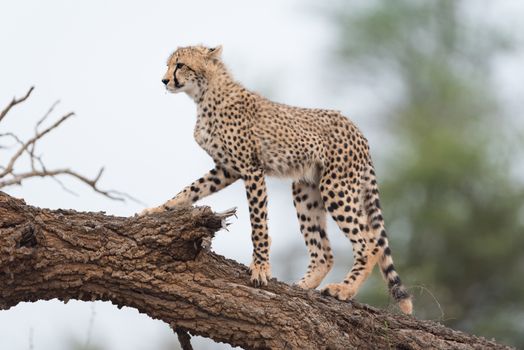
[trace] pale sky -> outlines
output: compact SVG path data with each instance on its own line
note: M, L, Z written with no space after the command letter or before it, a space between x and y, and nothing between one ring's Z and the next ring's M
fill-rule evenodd
M2 125L2 130L14 131L21 136L29 136L35 123L56 99L62 100L55 114L56 118L72 110L77 114L42 142L40 149L48 166L69 166L86 175L95 175L100 166L107 167L100 187L128 192L149 205L159 205L213 167L212 161L192 138L196 106L186 95L167 95L161 83L167 57L178 46L194 44L223 45L223 57L233 74L248 87L290 103L306 106L318 106L323 100L317 95L321 52L327 31L324 24L297 1L239 1L156 1L146 2L124 1L13 1L0 4L0 45L2 52L0 70L0 106L4 106L15 95L23 95L31 85L35 85L33 96L24 104L15 108ZM56 301L19 305L8 311L0 312L0 349L28 349L31 336L34 349L67 349L65 338L73 336L83 342L86 338L92 311L92 304L72 301L66 305ZM109 349L148 349L165 338L176 339L168 326L130 309L118 310L108 303L96 303L92 335L93 343L99 341ZM74 180L63 179L68 187L78 193L78 197L66 193L53 181L39 179L25 182L23 187L6 189L11 195L23 197L30 204L43 207L103 211L117 215L130 215L144 208L130 201L124 204L107 200ZM217 212L237 205L239 219L235 220L229 232L220 232L212 245L216 251L247 264L251 255L249 219L243 186L239 183L199 203L211 205ZM272 204L278 203L278 209L270 206L274 251L282 250L288 239L301 240L286 181L269 183ZM283 223L280 231L273 226Z
M101 165L107 168L100 187L128 192L151 206L160 204L213 167L212 161L192 138L196 106L187 96L166 94L161 83L167 57L178 46L194 44L223 45L223 58L236 78L247 86L281 102L308 107L341 109L367 132L366 123L373 124L373 108L364 102L373 97L373 93L353 91L354 100L344 101L330 95L335 92L323 74L331 31L327 22L303 1L151 1L147 2L129 1L5 1L0 4L0 109L15 95L22 96L32 84L36 87L31 99L15 108L0 126L1 132L11 131L26 137L32 133L34 124L55 100L61 99L54 118L73 110L77 115L46 138L39 149L49 167L68 166L86 175L95 175ZM30 338L34 349L68 349L67 337L74 337L83 343L86 339L94 304L72 301L68 304L52 301L18 305L8 311L0 311L0 349L29 349ZM168 326L128 308L120 310L108 303L96 302L91 343L101 343L108 349L148 349L170 339L176 343L176 338ZM70 195L51 180L33 180L6 190L9 194L23 198L30 204L43 207L98 211L127 216L143 209L139 204L109 201L74 180L62 179L78 196ZM213 244L213 250L248 265L251 254L249 219L243 186L240 182L200 202L218 211L237 206L238 215L229 232L220 232ZM273 241L272 255L284 254L287 244L303 244L296 221L288 181L273 180L268 183L270 231ZM331 238L336 254L350 254L350 245L330 223ZM512 70L504 68L500 72L505 88L524 89ZM517 1L506 1L506 14L520 6ZM369 131L371 144L376 146L381 142ZM209 343L199 343L198 348L217 348ZM273 267L276 278L285 267ZM326 281L337 280L342 276L330 276ZM7 153L0 153L0 162L4 161ZM304 247L303 267L307 265Z

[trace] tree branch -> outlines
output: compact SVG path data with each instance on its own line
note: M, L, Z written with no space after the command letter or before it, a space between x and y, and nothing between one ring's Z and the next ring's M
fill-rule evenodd
M41 132L37 132L34 136L20 146L20 147L11 158L6 166L4 171L0 173L0 178L4 177L9 174L13 173L13 168L15 163L23 153L27 151L30 146L34 145L37 141L57 127L66 120L75 114L71 112L63 116L58 120L50 126Z
M191 337L190 336L188 332L183 330L179 328L176 328L175 331L182 348L182 350L193 350L193 348L190 342Z
M53 178L62 188L71 193L75 194L66 187L56 176L65 175L72 177L89 186L96 192L114 200L123 201L127 199L143 204L135 198L125 193L112 190L103 190L99 188L98 183L105 168L101 168L95 178L91 179L73 170L68 168L48 170L45 165L41 156L35 155L36 143L75 114L71 112L64 115L54 122L49 126L41 131L39 129L52 113L59 102L57 100L48 110L43 117L39 119L34 128L34 136L26 141L22 141L18 136L11 132L0 133L0 137L8 137L14 140L18 147L10 157L5 165L0 164L0 188L15 185L21 185L24 180L37 177ZM34 88L32 86L24 97L18 99L14 98L4 109L0 114L0 122L8 114L12 107L25 101L30 95ZM19 166L20 160L24 155L28 157L30 166L30 170L26 170L22 172L16 171L15 167Z
M86 213L69 210L53 210L36 208L0 192L0 309L7 309L21 302L53 299L108 300L119 306L134 307L153 318L161 319L181 334L188 332L249 349L375 349L382 348L405 349L509 349L503 345L447 328L435 322L418 320L412 317L388 312L354 302L343 302L273 280L265 288L255 288L250 285L247 267L202 248L202 242L210 238L225 225L226 215L217 215L206 207L180 209L150 216L129 218L109 216L102 213Z
M1 122L11 109L11 108L20 103L24 102L30 95L34 89L34 87L30 87L30 88L26 94L21 98L20 99L16 99L16 97L13 97L12 101L0 112L0 122Z

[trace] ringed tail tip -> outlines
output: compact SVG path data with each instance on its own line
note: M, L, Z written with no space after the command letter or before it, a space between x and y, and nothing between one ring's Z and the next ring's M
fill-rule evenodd
M398 302L398 304L401 310L404 314L411 315L413 310L413 307L411 298L406 298L408 299L403 299Z

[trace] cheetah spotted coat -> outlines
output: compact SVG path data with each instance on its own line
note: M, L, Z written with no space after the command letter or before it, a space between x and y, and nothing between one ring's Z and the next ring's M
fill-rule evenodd
M267 200L265 175L293 178L292 192L301 231L309 252L309 263L306 274L297 284L303 288L316 288L333 266L333 255L326 232L326 213L330 214L346 237L352 242L354 261L352 268L342 282L327 285L322 292L342 300L352 298L378 261L391 293L404 313L412 313L411 299L394 267L382 216L376 179L367 140L353 123L337 111L294 107L270 101L246 89L232 78L220 57L221 48L208 48L201 46L178 48L169 58L167 71L162 81L170 93L185 92L197 103L197 118L194 134L195 141L214 159L216 167L161 206L144 210L144 214L166 210L178 206L187 206L208 195L224 188L239 179L244 181L248 201L252 230L253 256L250 268L252 283L265 285L271 277L269 255L271 242L267 226Z

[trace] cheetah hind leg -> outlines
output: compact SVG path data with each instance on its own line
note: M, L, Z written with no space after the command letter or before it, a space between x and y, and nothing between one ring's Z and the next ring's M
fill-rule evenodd
M369 230L369 227L365 219L360 200L360 190L358 190L360 183L357 181L355 185L358 189L354 192L347 184L352 182L347 178L342 178L335 176L326 176L321 179L319 187L323 197L324 205L346 237L351 241L353 250L353 264L352 268L341 283L330 284L324 287L321 293L335 297L340 300L345 300L353 298L357 293L362 283L366 280L377 260L377 256L370 256L366 236Z
M319 286L321 282L331 269L333 265L333 257L328 239L326 233L326 214L317 184L312 184L296 181L292 185L294 204L296 209L301 231L308 249L309 263L307 271L303 278L298 281L296 285L304 289L313 289Z

